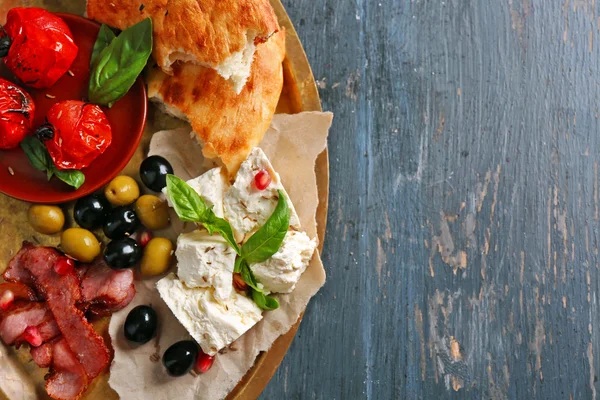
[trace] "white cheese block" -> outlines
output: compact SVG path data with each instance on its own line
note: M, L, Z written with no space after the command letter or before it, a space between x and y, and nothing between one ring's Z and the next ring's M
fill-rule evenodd
M189 185L202 197L208 206L213 206L213 211L217 217L223 218L224 214L223 207L223 197L224 193L230 186L225 174L223 172L221 167L217 167L212 169L197 177L186 182ZM167 198L168 203L172 208L172 205L167 195L167 190L165 186L163 192Z
M157 288L160 295L175 316L191 335L199 344L204 352L210 355L214 355L221 349L229 345L262 319L261 309L250 299L234 291L230 299L224 304L218 302L214 297L211 288L190 288L184 285L173 273L157 282Z
M213 287L215 291L214 295L217 300L222 301L228 299L233 291L232 281L236 252L221 236L215 233L211 236L208 232L197 230L178 236L176 254L179 278L190 288L201 287Z
M249 265L257 281L263 285L265 290L275 293L289 293L293 291L297 282L302 274L306 269L311 259L317 244L316 240L310 239L305 232L288 231L280 248L273 256L262 262Z
M254 148L248 157L240 166L234 183L224 195L224 207L225 217L235 231L245 234L261 227L271 215L277 205L278 197L278 190L282 190L285 196L290 209L290 226L300 229L299 220L293 205L284 189L279 176L275 171L263 151L259 148ZM272 181L266 189L258 190L254 184L254 177L261 169L265 169L271 175Z

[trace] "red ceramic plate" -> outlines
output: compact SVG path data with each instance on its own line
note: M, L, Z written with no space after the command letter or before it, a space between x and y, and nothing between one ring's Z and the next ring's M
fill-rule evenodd
M85 183L77 190L55 178L47 181L45 172L39 171L32 167L23 151L19 148L10 151L0 150L0 192L19 199L36 203L62 203L82 197L97 190L106 184L124 168L133 155L142 137L146 118L147 106L146 91L143 81L140 77L129 92L110 109L103 108L111 124L113 136L112 145L88 167L82 170L86 176ZM80 51L71 68L73 75L65 74L52 88L40 90L26 88L33 97L36 107L34 123L36 127L44 123L45 114L54 103L61 100L75 99L82 100L87 99L89 72L89 62L91 53L100 25L88 19L71 14L57 13L64 20L71 30ZM18 83L16 79L8 73L3 65L2 76ZM9 168L13 171L14 175L9 172Z

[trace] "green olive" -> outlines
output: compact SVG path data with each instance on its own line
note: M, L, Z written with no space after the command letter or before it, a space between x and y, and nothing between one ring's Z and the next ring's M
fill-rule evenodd
M128 176L122 175L114 178L105 188L105 196L111 204L118 206L122 206L131 204L136 201L140 194L139 186L135 180Z
M165 238L152 238L145 247L140 269L143 276L153 276L165 273L168 269L171 263L173 250L173 245L171 241Z
M143 195L135 202L135 211L142 224L150 230L157 230L166 228L169 223L169 216L167 203L156 196L152 195Z
M53 234L61 231L65 222L64 212L58 206L40 205L32 205L28 211L28 220L33 229L42 234Z
M64 231L61 236L61 245L62 251L76 260L86 263L92 262L100 253L100 244L92 232L81 228L71 228Z

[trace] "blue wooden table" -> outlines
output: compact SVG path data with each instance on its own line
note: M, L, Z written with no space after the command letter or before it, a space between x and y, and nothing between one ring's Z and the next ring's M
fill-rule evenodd
M330 134L331 184L330 209L324 255L329 281L311 303L290 352L262 396L266 399L507 399L596 399L600 388L596 372L600 370L599 244L600 82L600 0L353 0L283 0L304 44L319 85L324 108L337 114Z

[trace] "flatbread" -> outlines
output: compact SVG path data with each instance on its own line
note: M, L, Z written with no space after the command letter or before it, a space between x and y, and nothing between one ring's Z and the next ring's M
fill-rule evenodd
M214 68L243 51L248 45L249 39L256 44L264 42L279 30L277 18L268 0L87 0L87 14L89 18L119 29L124 29L148 17L152 17L154 38L153 57L161 68L170 75L173 71L172 65L177 61L187 61Z
M164 103L164 111L189 121L198 139L203 145L203 155L208 158L218 158L232 176L250 152L262 139L273 117L283 85L283 72L282 63L285 56L285 31L281 30L265 43L258 46L248 82L240 93L236 94L232 86L213 69L187 63L174 65L173 75L169 76L158 68L150 68L147 75L148 95L151 99Z

